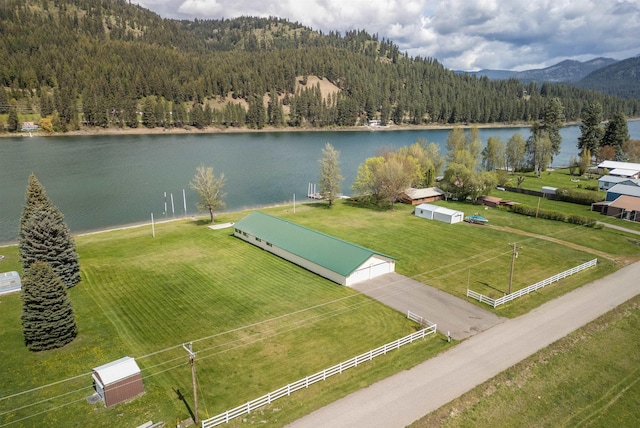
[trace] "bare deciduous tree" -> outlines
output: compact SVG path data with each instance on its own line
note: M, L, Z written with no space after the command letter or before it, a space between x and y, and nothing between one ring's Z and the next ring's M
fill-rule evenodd
M224 172L217 177L214 174L213 167L207 167L201 165L196 168L195 175L190 183L190 187L196 191L199 195L198 209L201 211L209 211L211 223L214 223L214 211L226 207L223 199L226 195L223 190L225 182Z

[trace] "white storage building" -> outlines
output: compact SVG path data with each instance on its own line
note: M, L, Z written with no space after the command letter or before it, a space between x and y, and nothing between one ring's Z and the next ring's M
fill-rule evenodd
M436 220L451 224L462 222L464 218L464 213L462 212L431 204L421 204L416 206L414 213L416 216L432 220Z

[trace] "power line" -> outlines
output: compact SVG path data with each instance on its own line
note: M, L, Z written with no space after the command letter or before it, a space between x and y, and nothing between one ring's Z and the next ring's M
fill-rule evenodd
M274 329L270 335L265 332L259 332L249 336L256 339L247 342L244 338L202 349L199 353L204 354L199 359L205 359L246 346L266 340L297 329L309 324L310 319L298 320ZM362 295L358 293L332 300L268 319L193 340L192 343L200 342L277 321L354 298ZM374 299L366 302L360 302L345 308L337 308L326 314L319 314L311 318L311 322L318 322L356 310L364 306L375 303ZM51 383L2 397L0 397L0 401L6 400L48 388L91 375L91 371ZM94 387L84 387L0 413L0 416L27 408L73 394ZM469 268L468 264L456 270L450 270L451 267L467 261L481 257L481 255L475 255L440 267L440 269L449 269L446 273L430 278L437 279L452 275ZM0 426L6 426L52 411L86 399L82 398L68 403L35 413L23 418ZM137 357L142 359L157 355L168 351L180 348L183 345L175 345ZM145 375L144 380L185 365L187 363L181 363L157 372ZM167 360L143 369L144 372L169 363L184 357L180 357ZM477 266L503 256L511 251L498 254L490 258L479 261L471 266ZM578 227L570 227L556 232L551 235L560 235L574 231ZM425 271L410 277L416 279L434 271ZM206 352L217 348L229 346L235 343L236 345L208 354ZM522 241L540 240L541 238L529 237ZM388 287L396 282L392 282L381 286L376 289ZM390 295L398 293L395 291L387 294Z

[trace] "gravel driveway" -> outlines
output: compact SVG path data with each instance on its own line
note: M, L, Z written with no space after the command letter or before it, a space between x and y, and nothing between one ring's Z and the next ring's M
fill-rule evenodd
M454 339L461 340L476 334L504 321L505 319L497 316L491 312L469 302L412 279L396 273L390 273L377 278L353 285L353 288L401 312L406 314L408 310L436 324L439 331L445 334L449 331Z

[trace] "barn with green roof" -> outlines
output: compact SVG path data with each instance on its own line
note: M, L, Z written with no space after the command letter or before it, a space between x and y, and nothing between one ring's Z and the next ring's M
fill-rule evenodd
M395 271L395 259L389 256L273 216L256 211L234 224L234 235L239 238L281 257L339 284L348 286Z

